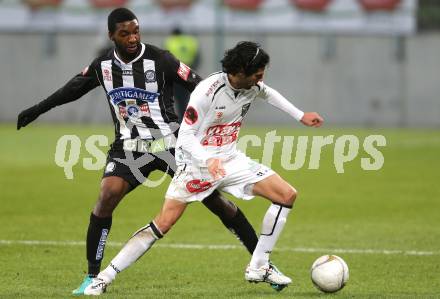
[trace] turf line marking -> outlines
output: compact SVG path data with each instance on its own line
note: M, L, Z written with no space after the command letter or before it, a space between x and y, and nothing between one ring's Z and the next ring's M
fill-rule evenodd
M363 254L401 255L418 256L429 256L440 255L440 251L429 251L407 250L368 249L359 249L337 248L321 248L299 247L281 247L276 249L276 251L298 252L309 253L340 253ZM62 241L40 240L0 240L0 245L14 245L37 246L85 246L85 241ZM177 249L213 250L243 249L243 246L239 245L216 245L194 244L157 244L153 247ZM106 246L113 247L121 247L126 243L120 242L108 242Z

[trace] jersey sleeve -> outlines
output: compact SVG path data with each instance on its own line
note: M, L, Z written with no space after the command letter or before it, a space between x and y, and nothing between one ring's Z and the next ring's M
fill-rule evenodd
M186 88L191 93L202 79L197 73L188 66L181 62L177 59L168 51L164 51L163 56L166 72L169 77L176 83L180 84Z
M95 62L91 62L93 63L87 67L80 73L75 76L67 82L64 86L60 88L47 98L38 104L41 114L55 107L74 101L78 99L87 93L91 90L95 88L100 84L96 74L95 67Z
M304 112L296 107L276 90L264 84L260 85L261 90L260 95L263 99L267 100L267 102L276 107L282 111L284 111L294 118L299 121L303 118Z
M186 152L191 154L197 165L202 166L206 166L206 162L210 157L209 153L205 150L196 136L209 110L211 101L200 88L195 90L191 95L179 132L177 147L181 148Z

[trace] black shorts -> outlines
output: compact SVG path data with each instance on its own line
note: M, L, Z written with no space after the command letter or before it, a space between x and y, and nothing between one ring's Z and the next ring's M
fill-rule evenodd
M120 150L111 150L108 152L106 166L104 170L103 177L116 176L121 178L128 182L133 189L144 182L153 171L158 170L168 174L173 177L176 167L174 156L175 154L175 149L169 149L171 150L153 154L147 153L131 152Z

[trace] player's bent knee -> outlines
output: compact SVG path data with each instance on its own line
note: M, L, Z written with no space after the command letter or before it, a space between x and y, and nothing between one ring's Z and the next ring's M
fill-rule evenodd
M297 197L297 190L293 187L289 185L289 187L284 190L281 195L283 204L287 205L288 206L292 206L295 201Z
M291 186L291 188L289 196L292 202L292 204L294 203L298 196L298 192L295 188Z
M119 190L116 190L112 188L102 188L99 195L98 201L95 207L94 212L96 216L110 216L122 198L123 196L123 192Z
M104 188L106 189L102 189L100 193L99 200L106 204L109 204L116 201L117 203L122 197L122 192L119 192L121 191L110 188Z

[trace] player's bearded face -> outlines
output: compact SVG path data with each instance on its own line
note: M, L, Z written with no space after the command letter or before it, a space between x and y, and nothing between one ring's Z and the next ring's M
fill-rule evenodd
M139 25L136 19L135 20L118 23L115 31L110 37L115 44L116 50L119 56L123 59L128 61L136 57L140 50L140 38Z
M253 86L254 86L259 82L263 80L265 68L261 68L255 73L248 76L245 75L241 73L239 74L242 75L240 81L241 88L248 89L249 89Z

